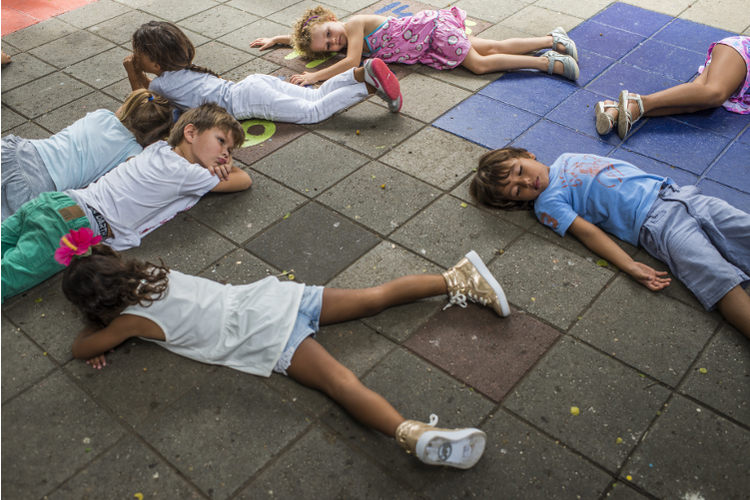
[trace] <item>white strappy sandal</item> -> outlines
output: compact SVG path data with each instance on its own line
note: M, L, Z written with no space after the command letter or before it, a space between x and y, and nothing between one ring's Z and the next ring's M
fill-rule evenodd
M596 128L599 135L605 135L611 132L614 127L615 119L612 114L606 113L606 109L614 108L615 109L619 109L618 104L605 104L602 100L595 105Z
M622 90L619 96L619 104L618 108L619 112L618 121L618 134L620 139L624 139L627 134L632 130L632 126L644 115L644 109L641 96L636 94L631 94L626 90ZM632 115L628 110L627 106L629 100L635 100L639 109L639 116L633 120Z

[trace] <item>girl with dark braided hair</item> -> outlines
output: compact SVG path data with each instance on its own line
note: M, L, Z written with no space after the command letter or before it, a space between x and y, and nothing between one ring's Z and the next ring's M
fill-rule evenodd
M239 120L254 118L301 124L317 123L377 92L389 105L390 110L396 112L401 108L400 86L395 76L382 61L349 71L317 88L301 88L269 75L261 74L250 75L238 83L225 80L212 71L194 64L195 48L187 36L174 24L161 21L150 21L136 30L132 38L133 54L126 57L124 63L132 89L146 88L164 97L182 111L210 102L218 104ZM146 73L158 75L152 81Z

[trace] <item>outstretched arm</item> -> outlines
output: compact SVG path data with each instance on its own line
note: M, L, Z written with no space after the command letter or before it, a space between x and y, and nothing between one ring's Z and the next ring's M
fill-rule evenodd
M259 38L250 43L250 47L255 48L259 48L260 50L264 50L272 48L275 44L287 45L291 45L291 37L288 35L280 35L269 38Z
M246 190L251 187L252 181L248 173L232 165L225 180L221 180L210 192L234 192Z
M578 216L570 226L569 231L573 234L588 248L593 252L627 273L640 283L653 291L659 291L670 284L671 278L663 278L668 272L660 272L642 263L635 261L625 252L601 229Z

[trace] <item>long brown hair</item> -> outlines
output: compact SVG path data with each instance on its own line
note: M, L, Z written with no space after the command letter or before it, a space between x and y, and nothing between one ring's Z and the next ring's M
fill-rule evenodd
M173 23L162 21L149 21L137 29L132 36L132 45L134 54L137 60L139 55L144 54L165 71L175 71L186 69L202 73L207 73L220 78L218 74L204 67L198 66L192 63L195 56L195 47L188 37Z
M123 104L119 119L124 126L133 134L139 145L145 147L167 136L171 127L173 118L172 113L172 107L168 100L145 89L140 89L131 93Z
M62 289L66 298L81 311L86 322L93 326L106 327L126 306L133 305L147 306L163 297L167 289L169 268L162 261L160 265L128 259L122 259L118 253L105 244L99 244L92 247L92 255L74 259L64 272L62 284Z
M533 157L528 151L522 148L508 147L488 152L480 158L477 171L469 187L470 194L476 201L482 204L511 211L526 210L533 208L533 201L523 201L509 200L501 193L501 189L510 182L505 180L509 177L511 169L508 160L523 157Z

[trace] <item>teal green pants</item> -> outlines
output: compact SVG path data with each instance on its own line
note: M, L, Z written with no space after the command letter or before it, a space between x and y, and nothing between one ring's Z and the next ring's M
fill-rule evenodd
M65 211L66 207L75 207L74 213L82 213L71 197L61 192L48 192L42 194L37 198L26 203L14 214L2 223L1 244L1 262L2 300L27 290L38 284L65 268L54 260L54 254L59 245L60 238L71 230L91 226L86 216L71 218L71 210Z

